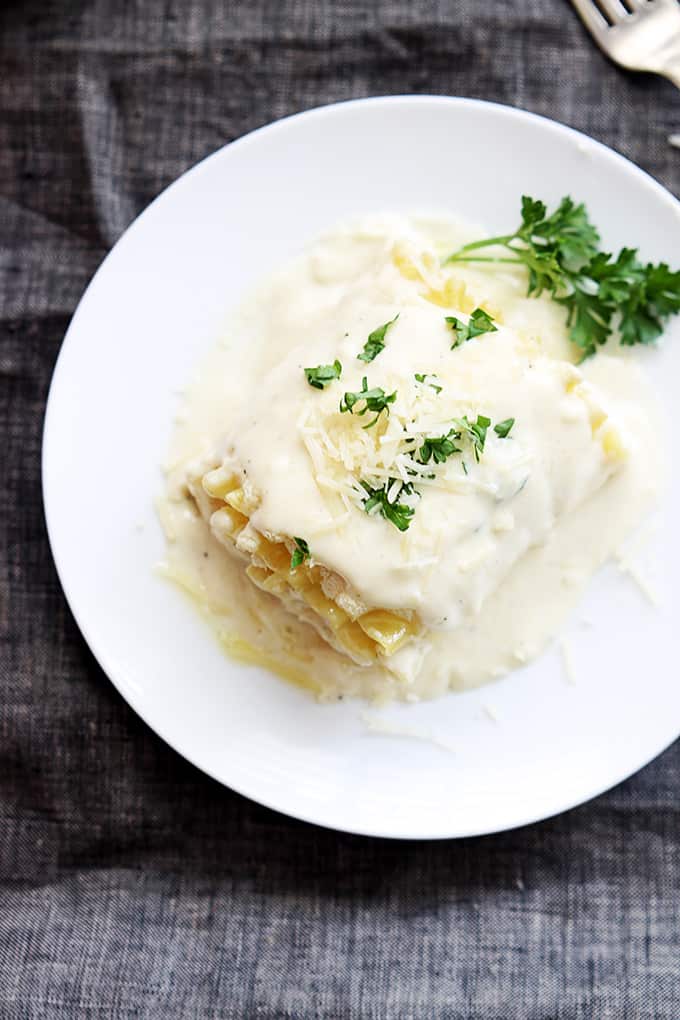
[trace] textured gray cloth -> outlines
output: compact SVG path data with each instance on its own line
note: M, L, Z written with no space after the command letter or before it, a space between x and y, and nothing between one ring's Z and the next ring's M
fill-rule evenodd
M428 92L489 98L554 116L614 146L679 192L680 156L665 140L680 124L678 94L664 81L619 72L594 48L565 0L135 0L3 0L0 20L0 1018L47 1018L440 1017L458 1020L680 1018L680 858L678 745L622 786L586 806L540 825L484 839L423 844L350 837L287 820L220 787L180 759L138 720L98 669L68 613L51 561L42 519L39 461L43 408L53 362L77 300L102 257L135 215L180 172L221 144L276 117L330 101L373 94Z

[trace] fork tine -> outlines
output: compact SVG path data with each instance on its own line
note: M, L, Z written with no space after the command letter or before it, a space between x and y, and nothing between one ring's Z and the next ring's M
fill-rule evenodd
M624 18L628 16L630 12L626 9L621 0L598 0L599 5L612 24L616 24Z
M593 35L598 36L609 27L608 23L600 11L596 6L593 0L571 0L572 4L575 8L580 16L586 27Z

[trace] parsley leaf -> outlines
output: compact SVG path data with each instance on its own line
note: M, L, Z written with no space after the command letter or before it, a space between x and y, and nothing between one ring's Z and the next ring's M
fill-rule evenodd
M296 546L291 555L290 570L292 572L306 560L310 557L310 553L308 543L303 539L299 537L295 537L294 539Z
M413 508L396 500L392 503L388 499L388 492L396 480L390 477L382 488L373 488L367 482L362 480L361 484L367 494L363 502L364 510L368 513L377 506L379 514L389 521L399 530L403 532L407 530L415 513ZM414 492L411 484L402 485L400 493L410 494Z
M453 420L454 426L446 435L438 437L425 437L417 453L417 460L423 464L428 464L431 458L436 464L442 464L455 453L463 452L461 447L455 444L463 439L471 443L474 455L478 463L484 450L487 433L492 421L484 415L478 415L475 422L470 422L466 415L462 418ZM515 422L513 417L494 425L494 431L499 438L507 438ZM463 468L467 474L467 467Z
M475 421L470 421L467 416L453 419L453 427L444 435L438 436L410 437L408 443L420 444L417 449L412 446L408 452L413 467L405 469L417 481L416 475L432 479L436 477L435 473L424 475L415 469L415 464L426 465L432 461L434 466L444 464L452 455L464 452L462 447L456 444L461 440L469 443L477 463L484 451L488 429L492 426L489 417L478 414ZM407 530L415 512L413 507L399 501L402 495L422 495L412 481L405 484L390 476L382 487L375 488L362 478L360 483L366 493L362 503L364 510L368 513L377 508L378 512L402 532ZM515 422L513 417L494 425L494 431L499 438L507 438ZM468 474L467 463L462 459L461 464L464 475ZM394 488L396 495L391 501L388 496Z
M456 337L450 349L454 349L468 340L485 333L497 331L493 318L481 308L477 308L471 313L468 324L454 316L448 316L444 319L454 332Z
M374 426L383 410L389 414L389 405L395 402L397 395L396 391L389 395L380 387L369 389L365 375L362 380L362 390L354 392L346 392L340 402L339 409L341 413L348 412L362 416L368 411L376 414L375 418L363 427L366 429ZM359 411L354 411L355 406L362 401L364 405Z
M591 356L618 329L621 345L652 344L662 334L667 318L680 312L680 271L672 271L666 263L640 263L635 249L623 248L616 257L599 250L599 234L589 219L585 206L565 197L549 217L544 202L523 195L521 210L521 224L513 233L467 244L444 260L445 264L459 262L509 262L523 265L528 272L528 296L538 296L544 291L566 308L571 340L582 349L584 358ZM510 256L478 255L478 250L503 246Z
M515 418L510 418L498 423L494 427L494 431L498 436L500 438L507 438L515 422Z
M378 327L370 333L361 353L357 355L358 359L368 363L373 361L378 354L385 348L385 336L392 325L396 322L399 317L399 312L393 319Z
M341 377L342 369L341 363L336 359L332 365L322 365L303 369L309 385L318 389L323 389L331 382Z
M601 260L597 265L589 267L589 275L599 284L599 297L607 307L620 313L620 324L621 344L628 345L652 343L662 334L665 319L680 311L680 272L672 272L666 264L643 264L637 258L637 251L633 249L623 249L615 261L605 261L606 256L602 255Z
M545 204L523 195L522 200L522 224L516 234L528 245L535 247L539 253L553 255L559 266L570 271L577 271L587 264L598 251L599 235L589 220L584 203L576 205L570 197L563 198L557 209L551 216L547 217Z
M486 439L487 430L491 424L491 420L486 416L478 414L475 422L470 422L466 416L457 419L453 419L456 430L456 438L465 438L471 443L476 462L479 462L481 453L483 453Z
M419 382L427 385L434 389L438 395L442 390L441 386L433 382L426 382L428 375L421 373L415 373L414 378ZM438 377L430 374L429 378L434 379Z
M571 281L572 291L557 299L567 310L572 340L583 349L584 357L590 356L607 340L617 320L621 345L651 344L662 334L665 319L680 311L680 272L672 272L666 264L643 264L637 259L637 250L623 248L615 260L608 253L598 253L585 268L580 276Z
M456 446L453 440L461 437L453 428L445 436L437 437L430 437L426 438L418 451L418 459L420 463L427 464L431 458L438 464L444 463L447 459L455 453L462 452L460 447Z

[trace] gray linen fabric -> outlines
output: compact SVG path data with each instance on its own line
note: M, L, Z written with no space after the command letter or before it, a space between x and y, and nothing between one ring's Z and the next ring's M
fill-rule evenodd
M457 1020L680 1018L680 858L678 745L620 788L555 820L503 835L453 843L422 844L349 837L291 821L219 787L180 759L134 716L97 667L68 613L52 564L43 525L39 470L42 416L51 370L70 316L94 269L133 217L181 171L225 142L274 118L326 102L371 94L429 92L489 98L548 114L592 134L634 159L677 193L680 186L680 155L665 140L680 124L680 97L666 82L617 71L594 49L565 0L72 0L3 0L0 16L0 1018L442 1017Z

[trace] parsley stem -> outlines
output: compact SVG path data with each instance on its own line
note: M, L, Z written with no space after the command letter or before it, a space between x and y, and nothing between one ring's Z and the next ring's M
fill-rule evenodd
M567 195L550 215L544 202L522 195L521 223L514 233L474 241L442 258L441 265L472 262L524 264L528 277L527 297L538 297L546 291L551 299L565 308L570 339L589 357L616 332L622 345L650 344L660 336L668 317L680 313L680 271L674 271L665 263L641 263L636 249L623 248L616 257L600 249L600 239L583 203L577 204ZM488 249L505 248L504 258L488 257ZM487 249L487 255L476 255L482 249Z
M505 235L485 239L478 241L468 243L447 257L444 262L450 261L465 252L494 245L506 245L517 237L516 233Z
M454 262L464 262L469 263L474 262L478 263L483 262L523 264L525 260L505 257L500 258L487 256L467 256L463 254L456 253L446 259L444 265Z

